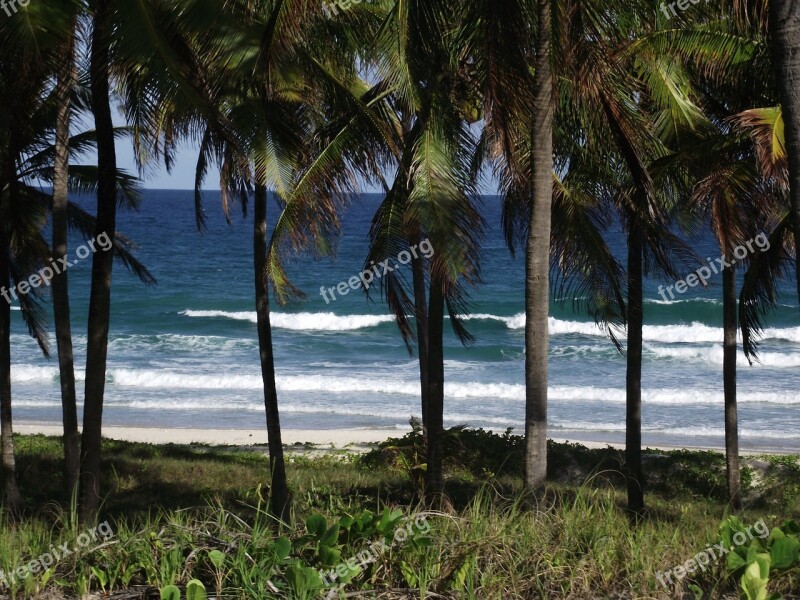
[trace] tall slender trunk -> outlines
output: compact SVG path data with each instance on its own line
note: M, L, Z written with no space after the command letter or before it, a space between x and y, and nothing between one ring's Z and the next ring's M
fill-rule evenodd
M526 251L526 279L525 300L526 310L525 343L526 416L525 423L526 442L525 449L525 485L529 488L539 487L547 477L548 355L549 349L549 270L553 176L553 86L551 64L551 15L550 0L538 0L538 17L539 29L536 49L532 138L533 183L531 216Z
M444 316L444 301L440 282L432 279L430 285L430 304L428 312L428 388L427 427L428 437L426 483L426 495L434 499L444 491L443 463L444 447L444 428L443 424L444 402L444 359L443 338Z
M93 522L96 518L100 501L102 434L102 422L110 319L113 249L106 251L99 247L93 258L88 328L84 414L81 455L81 506L80 517L83 522ZM109 44L111 33L111 8L108 0L98 0L95 13L90 66L92 105L97 136L98 158L98 178L96 236L106 233L113 242L116 232L116 159L113 124L110 103L110 61Z
M644 510L644 500L642 482L642 421L641 417L642 401L641 388L642 366L643 290L643 243L641 231L635 219L631 217L629 222L628 245L628 307L626 401L626 466L625 470L629 511L638 515Z
M797 257L800 258L800 8L797 4L797 0L770 0L770 34L777 88L782 106L785 129L785 137L788 160L793 233L795 238ZM798 259L796 272L797 292L800 299L800 261Z
M0 437L2 437L2 465L4 488L5 504L10 510L15 511L20 508L22 501L17 483L12 420L11 389L10 327L11 323L11 307L4 299L0 299ZM9 281L7 264L5 259L0 259L3 263L0 267L0 285L7 286Z
M421 407L423 431L427 438L428 418L428 398L429 394L428 383L428 373L429 369L428 360L428 320L425 278L425 267L424 258L415 255L412 260L412 275L414 295L416 328L417 332L418 357L420 373Z
M254 198L254 264L257 323L261 368L264 390L265 408L270 458L271 486L271 512L285 523L289 522L291 501L286 474L276 384L270 312L268 281L266 275L267 247L267 186L260 181L256 186ZM263 180L263 175L258 178Z
M53 278L52 287L54 319L58 353L62 405L65 485L69 498L75 493L80 471L80 438L78 427L73 347L71 330L68 273L64 271ZM76 78L76 67L74 58L76 21L73 21L69 36L62 48L56 86L57 109L52 218L52 239L53 255L56 261L67 256L68 224L67 215L71 94Z
M736 364L737 356L737 299L735 267L725 267L723 271L724 355L723 365L725 420L725 438L728 494L731 507L736 510L741 509L741 486L739 456L738 421L737 406L737 368Z
M0 298L0 444L2 448L2 469L5 505L13 512L21 508L22 500L17 483L12 420L11 389L11 353L10 346L11 304L4 298ZM9 238L7 232L7 224L3 221L0 225L0 287L5 293L9 288L11 283L9 263ZM9 191L14 187L13 179L9 179ZM5 200L11 202L11 193ZM13 157L8 160L13 165Z

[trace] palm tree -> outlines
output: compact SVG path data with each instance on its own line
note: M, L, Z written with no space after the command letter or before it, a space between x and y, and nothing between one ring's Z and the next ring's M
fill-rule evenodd
M465 35L474 49L476 78L483 93L488 154L495 162L505 196L504 225L510 248L526 243L526 483L529 488L541 484L546 474L548 268L561 252L552 252L556 243L564 250L570 241L554 239L555 223L552 218L554 182L562 181L566 173L583 180L578 171L587 169L596 179L593 186L579 186L591 196L615 195L625 208L623 222L629 224L629 284L602 284L578 267L558 276L594 289L592 312L605 324L628 322L628 445L629 481L633 507L642 503L636 492L640 476L640 361L641 300L639 272L649 235L660 259L668 263L663 246L655 241L664 220L651 218L656 202L646 163L658 155L658 143L642 107L629 100L643 88L637 72L645 67L645 75L662 72L652 60L639 61L637 50L638 36L652 26L641 20L649 11L648 3L614 4L575 1L555 5L541 1L534 6L524 3L478 3L466 20L473 33ZM617 268L605 258L600 244L593 245L593 254L611 278ZM659 102L682 106L667 84ZM618 306L619 291L627 286L628 308ZM594 164L588 159L590 147L605 166ZM519 66L534 63L533 78ZM537 40L533 48L528 41Z
M772 147L781 122L779 109L744 110L751 106L774 101L773 87L754 74L770 72L769 51L762 35L766 32L765 6L757 7L755 28L744 13L737 14L738 19L720 21L717 13L701 14L701 22L681 23L667 47L655 45L651 51L667 55L673 64L684 62L691 65L688 71L671 69L675 88L687 90L686 98L700 98L707 117L692 119L696 126L688 128L684 125L682 135L674 134L676 154L667 158L672 186L683 190L689 199L685 209L697 212L709 222L724 256L731 256L734 250L780 220L773 217L779 190L789 188L784 144ZM725 431L728 494L732 508L739 508L741 501L736 387L737 317L736 266L723 268L723 375L725 402ZM775 271L759 266L770 261L752 254L739 308L745 354L749 357L756 357L756 344L750 336L759 329L761 315L775 304L766 297L755 303L755 296L766 289L774 291ZM689 115L700 110L690 101L684 104ZM746 136L748 127L754 129L753 144ZM776 243L777 251L774 255L780 257L784 243ZM779 257L771 266L784 264ZM736 260L740 268L746 261ZM651 41L664 33L651 36Z
M800 252L800 92L800 65L796 59L800 49L800 11L795 0L729 0L735 26L734 33L758 42L765 41L771 53L771 64L766 66L773 76L770 88L774 85L777 92L777 100L781 106L785 138L790 206L790 227L795 240L795 253ZM717 51L713 68L717 74L722 75L726 72L727 63ZM729 46L733 38L729 35L728 40L717 40L715 50ZM798 298L800 298L800 261L797 261L796 280ZM729 2L725 0L722 4L726 8ZM727 52L731 58L734 53Z
M5 47L0 62L0 85L2 92L3 117L0 121L0 288L5 298L0 301L0 444L2 448L2 469L6 504L12 511L20 508L22 500L17 484L13 437L11 389L11 356L10 339L12 299L16 296L31 335L36 338L44 354L49 354L41 309L39 286L29 286L27 279L45 259L48 253L41 232L46 214L41 205L30 202L29 190L19 180L19 166L23 163L28 146L36 142L41 132L42 117L46 107L40 94L48 73L45 66L23 47ZM15 291L17 285L29 287Z
M71 116L71 96L77 80L75 54L77 16L73 16L63 44L59 51L60 57L55 92L57 105L52 215L52 249L56 262L67 256L68 228L69 148ZM78 429L78 421L70 309L68 272L64 271L55 277L52 283L54 320L58 352L64 434L65 482L67 491L70 496L77 493L80 471L80 435Z
M95 521L100 501L102 417L105 386L111 299L111 284L113 265L113 252L100 250L93 257L88 325L84 412L81 452L81 493L80 516L82 523ZM113 123L110 102L111 87L110 80L111 59L110 49L113 32L113 8L110 0L97 0L94 4L93 27L91 45L90 68L92 107L97 137L98 171L96 236L105 235L113 241L116 234L117 186L116 177L117 166Z
M750 143L743 148L735 148L737 160L728 170L736 170L721 189L735 188L738 210L749 210L747 223L751 228L739 241L739 245L748 242L741 239L749 234L751 247L753 237L764 238L768 245L759 239L760 253L750 254L737 313L736 288L731 285L724 292L728 305L725 310L726 338L726 353L729 345L736 351L736 331L728 332L727 327L741 325L744 351L750 362L758 358L758 335L763 327L762 317L775 308L777 301L776 283L789 269L792 255L791 214L789 207L789 172L785 141L781 129L780 107L761 109L751 109L733 116L731 120L736 126L729 136L736 142L739 134L749 135ZM728 397L728 379L735 377L735 358L726 356L726 365L734 374L726 373L726 440L729 496L732 507L736 509L741 507L741 489L738 454L738 435L735 396L731 407ZM734 232L743 230L740 226L728 228ZM725 270L735 272L733 266Z
M705 137L698 137L686 143L686 149L669 158L670 167L674 172L683 167L692 174L686 178L690 196L684 209L704 224L709 224L724 257L732 257L736 247L753 238L760 220L753 208L758 189L755 179L755 170L740 136L713 133ZM737 393L737 297L736 270L742 261L737 260L735 264L725 264L722 271L723 329L723 376L727 485L730 505L735 511L741 507L741 484L739 460Z
M782 129L781 107L746 110L734 117L734 121L741 130L749 134L753 144L758 167L758 187L771 193L769 199L778 199L777 205L765 216L769 247L750 258L750 267L744 277L739 304L739 320L742 333L744 353L751 363L758 360L759 346L759 337L765 326L765 317L776 308L778 300L778 282L790 273L795 253L792 221L793 215L789 199L789 172L785 133Z
M35 62L39 68L53 72L57 71L56 100L58 104L56 143L56 164L57 176L53 179L54 217L54 246L60 248L62 256L66 251L66 215L69 157L68 143L69 139L70 98L75 81L74 67L75 7L74 2L64 2L55 7L26 7L23 14L16 14L2 23L4 46L10 49L24 49L29 61ZM73 491L77 480L79 450L72 350L67 289L67 275L55 278L52 285L55 302L55 318L61 376L64 417L65 478L68 490Z
M392 274L380 283L407 345L415 334L406 315L414 314L419 355L423 428L427 445L426 492L435 499L444 487L444 318L446 310L457 337L464 343L472 341L460 318L466 312L467 290L479 282L479 244L484 224L474 205L475 175L471 164L476 145L468 126L477 119L471 110L472 94L465 82L469 70L468 57L450 35L452 6L437 2L390 3L386 21L377 40L376 67L382 81L392 92L389 117L383 120L386 129L396 131L385 151L395 165L395 179L373 221L370 251L364 264L366 268L427 239L435 253L427 260L419 256L412 263L409 289L399 274Z
M9 147L2 155L7 169L2 178L4 192L0 199L0 286L5 296L19 284L27 285L28 277L37 272L37 267L43 263L46 255L46 245L39 231L44 224L45 213L34 206L25 206L26 195L20 190L15 171L10 171L17 161L8 158ZM10 341L11 319L11 301L4 299L0 302L0 444L2 448L2 465L5 505L14 512L21 507L22 499L17 483L13 436L11 390L11 346ZM38 289L33 289L26 295L20 290L18 299L31 334L37 339L44 354L48 357L48 352Z
M563 136L557 138L556 153L558 170L586 169L597 188L613 200L627 235L627 305L624 311L627 327L626 410L626 474L629 510L636 516L644 509L641 453L642 359L642 329L644 320L643 279L649 272L647 267L656 267L669 276L678 279L675 260L684 261L692 254L669 230L668 212L675 198L657 193L650 165L665 153L669 133L686 126L693 126L700 111L693 110L680 83L680 73L664 65L662 56L648 50L646 41L654 26L641 16L647 14L646 3L612 7L614 18L593 19L595 15L577 3L574 7L562 6L564 12L575 11L583 21L585 29L560 31L558 38L559 105L556 119ZM583 154L586 160L575 160Z
M769 214L770 202L764 186L758 184L755 161L740 157L745 153L738 152L726 161L722 160L722 153L717 154L718 166L696 185L690 204L703 207L710 216L709 220L723 257L732 257L736 248L752 241L763 230L759 223L764 221L760 214ZM746 266L746 262L738 259L723 267L722 276L724 346L723 373L725 404L725 432L727 479L729 502L734 510L741 508L741 483L739 459L737 401L736 392L736 361L738 352L737 333L737 294L736 275L737 267Z
M284 255L311 247L324 254L333 249L332 239L338 229L337 209L352 189L352 171L364 160L357 152L347 155L355 133L348 115L332 117L344 98L350 109L366 91L356 92L346 86L360 83L341 78L340 70L355 72L354 60L348 52L336 59L325 36L314 37L299 24L314 21L322 14L320 6L299 1L293 3L273 2L257 7L245 2L217 8L216 18L234 24L247 34L208 36L207 11L184 23L189 52L203 47L202 60L192 66L189 89L176 89L156 121L172 132L201 131L201 145L196 174L197 223L203 225L200 189L210 163L218 163L222 174L221 189L226 215L231 202L240 201L244 209L252 190L254 201L253 260L259 344L270 455L270 504L273 515L288 523L291 505L283 453L270 317L270 286L281 303L303 294L289 282L283 267ZM267 224L270 189L281 204L270 233ZM165 157L179 136L164 137Z
M71 165L64 174L54 165L65 162L95 147L95 132L84 133L53 143L63 132L55 118L60 112L62 98L60 86L50 89L47 81L48 63L34 54L22 54L30 67L28 87L14 86L14 100L9 99L10 117L5 131L9 140L8 152L15 148L16 156L7 161L4 154L6 195L3 200L3 259L8 277L4 288L11 288L11 282L20 282L43 267L51 272L39 278L52 278L51 283L56 281L48 262L57 263L57 255L49 251L40 233L48 212L54 211L57 201L40 190L41 182L50 182L55 189L57 179L62 178L68 189L87 192L97 188L97 170L89 166ZM24 318L45 352L47 348L40 302L40 289L34 289L30 294L18 295ZM64 225L80 231L88 237L95 233L95 219L69 201L64 208ZM11 427L10 380L5 372L2 378L6 381L3 406L5 439L3 447L9 472L13 471L13 447L10 436ZM123 237L115 241L113 253L148 283L155 283L146 269L130 254L128 241ZM122 196L129 204L135 192L130 176L115 172L115 183L123 192ZM13 485L13 474L5 478L7 487ZM17 71L19 66L11 62L2 64ZM5 299L0 306L10 307ZM127 132L115 130L114 136ZM6 348L2 356L11 355ZM8 336L7 328L3 333L4 339Z
M555 109L551 52L553 29L551 4L550 0L537 0L537 22L539 26L536 39L534 70L532 115L529 129L532 137L531 198L532 206L526 246L525 309L525 382L526 386L525 451L525 485L535 489L545 481L547 473L547 436L549 329L548 325L550 288L549 270L550 264L551 220L553 188L552 175L554 166L553 149L553 136Z
M796 58L800 53L800 11L795 0L762 0L758 5L767 4L769 9L768 34L773 52L774 72L784 123L792 222L792 227L795 240L796 277L798 298L800 298L800 61ZM746 15L746 3L737 0L737 5Z
M513 254L518 231L523 233L525 248L525 370L526 402L524 463L526 488L535 489L543 483L547 474L547 439L550 273L552 211L554 187L554 120L556 116L552 48L561 24L561 9L553 10L553 3L547 0L534 2L477 3L465 20L466 28L478 26L484 28L463 33L476 62L476 78L482 90L489 156L505 165L499 169L501 185L505 192L504 222L510 248ZM529 63L533 68L533 78L527 70ZM519 202L519 195L524 196L524 203Z
M184 76L194 64L185 42L179 35L176 22L184 14L173 10L173 6L154 0L133 5L116 0L95 0L88 3L93 25L91 39L89 73L91 96L91 111L95 119L98 166L95 235L105 234L116 243L116 215L118 199L115 136L111 111L112 71L118 78L127 100L147 98L148 102L139 104L128 102L127 109L134 112L134 135L137 140L146 135L158 136L160 123L146 120L156 115L152 109L163 105L163 99L178 86L202 107L205 97L193 93L194 89ZM110 316L113 251L97 251L93 257L87 351L83 431L81 441L81 520L87 522L95 519L99 506L102 469L102 423Z

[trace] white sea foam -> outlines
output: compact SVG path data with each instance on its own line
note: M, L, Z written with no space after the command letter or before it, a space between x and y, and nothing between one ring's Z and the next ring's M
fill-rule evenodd
M700 361L713 365L722 366L724 353L722 345L716 345L709 346L658 346L646 345L646 351L660 358L678 359L682 362L694 364ZM784 368L800 367L800 354L792 353L762 352L759 356L759 362L754 363L753 367ZM744 368L750 367L750 363L740 351L737 355L737 365Z
M643 424L642 431L646 434L657 434L681 437L724 437L724 428L714 426L674 427L662 427L655 425ZM597 422L579 421L575 422L561 421L550 422L551 427L556 430L569 431L613 433L626 431L624 422ZM741 439L752 438L773 439L777 440L784 439L800 439L800 433L789 433L785 431L780 431L746 428L741 428L739 434Z
M302 313L272 313L270 317L272 326L276 328L297 331L348 331L374 327L384 323L392 322L394 318L389 315L345 315L341 316L330 312L322 313ZM205 311L187 310L179 314L194 318L222 318L257 323L256 311L250 312Z
M304 313L272 313L271 318L273 326L277 328L300 331L347 331L374 327L395 320L391 315L337 315L333 313ZM643 336L646 341L656 341L666 343L716 343L722 341L723 329L696 322L689 324L667 325L644 325ZM592 322L563 320L550 316L548 323L551 336L578 335L593 337L606 337L606 330ZM185 310L179 314L193 318L222 318L256 323L256 312L236 312L213 310ZM526 316L522 313L511 316L501 316L483 313L462 316L467 321L494 321L503 323L511 330L524 329ZM800 327L768 328L763 332L763 339L773 339L800 343ZM618 329L614 332L621 338L625 338L625 330Z
M260 375L253 373L206 375L157 370L112 369L109 380L116 386L152 389L199 390L244 390L259 391L263 388ZM309 392L384 396L389 395L419 397L419 384L418 380L382 377L344 377L325 375L291 375L277 377L277 389L283 392ZM484 399L517 402L525 402L525 388L523 384L464 382L451 382L445 384L445 397L456 400ZM671 405L721 404L723 400L722 390L677 387L673 389L644 389L643 401L648 404ZM613 403L625 403L625 390L620 388L585 386L550 386L550 401ZM767 391L755 391L739 389L740 403L765 403L785 405L800 405L800 392L775 390ZM52 379L54 373L47 378Z
M282 403L280 408L282 414L317 414L353 417L366 417L392 419L407 422L411 416L419 414L419 408L415 402L409 403L405 410L396 406L391 408L381 405L336 404L329 406L315 406L288 402ZM159 410L191 411L208 410L229 412L240 411L263 413L264 409L263 403L254 402L238 403L214 403L213 406L203 405L194 401L170 401L164 402L156 401L133 401L124 405L133 409L150 411ZM513 419L502 417L491 417L484 415L456 411L445 414L445 421L452 424L461 423L481 423L508 426L513 426L517 424Z
M712 304L721 306L722 302L719 300L711 298L691 298L687 299L670 300L656 299L644 299L644 304L670 305L692 303L696 303L696 302Z
M194 352L229 352L237 350L249 351L257 348L257 338L235 338L219 336L170 334L144 335L133 334L112 337L109 342L109 351L130 351L151 352L155 350L180 353L189 351Z
M21 383L43 381L52 381L58 376L58 369L54 367L46 367L27 365L12 365L12 370L11 374L13 383Z

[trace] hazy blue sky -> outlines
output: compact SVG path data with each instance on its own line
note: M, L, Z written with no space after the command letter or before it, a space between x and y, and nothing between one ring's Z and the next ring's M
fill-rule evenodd
M190 190L194 189L194 180L197 157L197 149L191 144L184 144L177 156L171 174L166 173L163 163L149 167L143 178L143 188L148 189L175 189ZM124 169L133 174L137 174L137 170L131 141L123 139L117 142L117 159L119 168ZM202 189L215 190L219 188L219 171L215 168L210 168ZM497 194L497 188L492 181L484 181L480 191L485 194ZM378 193L381 189L374 187L366 187L362 192L369 193ZM115 125L124 125L124 118L118 114L115 118ZM86 130L94 127L92 121L83 124ZM87 154L86 161L96 160L94 156Z

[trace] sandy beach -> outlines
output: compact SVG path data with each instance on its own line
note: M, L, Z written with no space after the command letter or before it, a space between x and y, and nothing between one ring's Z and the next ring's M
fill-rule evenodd
M103 429L103 436L109 439L140 443L157 444L176 444L183 445L200 444L214 446L264 447L267 443L266 429L226 429L118 427L110 426ZM401 437L411 430L397 429L283 429L282 434L285 447L312 445L320 449L348 449L359 452L391 438ZM49 423L15 423L15 432L22 435L32 435L61 436L61 425ZM556 443L574 442L589 448L602 448L611 447L624 449L624 444L592 441L557 439L553 438ZM725 451L722 447L672 446L649 447L664 450L674 450L679 449ZM774 450L762 451L748 449L742 451L742 455L777 454L783 453Z
M104 427L103 436L109 439L132 442L155 444L203 444L215 446L262 446L267 444L267 429L239 430L146 428L130 427ZM406 431L395 429L342 429L320 430L298 430L286 429L282 431L283 441L286 446L298 444L310 444L338 449L379 443L389 438L405 435ZM53 424L15 424L15 432L24 435L40 434L50 436L59 436L63 433L61 426Z

